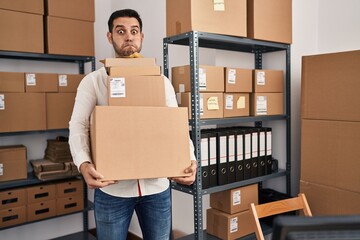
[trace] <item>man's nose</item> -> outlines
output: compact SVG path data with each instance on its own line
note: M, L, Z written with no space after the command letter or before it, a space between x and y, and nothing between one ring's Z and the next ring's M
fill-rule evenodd
M133 36L129 31L127 34L126 32L125 40L128 41L132 41L133 40Z

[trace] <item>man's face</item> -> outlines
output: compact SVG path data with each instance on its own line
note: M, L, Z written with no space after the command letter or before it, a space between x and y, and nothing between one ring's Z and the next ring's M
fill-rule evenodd
M121 17L113 20L113 28L111 34L109 31L107 34L108 41L113 45L117 57L128 56L136 52L141 52L143 38L144 36L142 32L140 32L140 28L139 23L136 18L125 17Z

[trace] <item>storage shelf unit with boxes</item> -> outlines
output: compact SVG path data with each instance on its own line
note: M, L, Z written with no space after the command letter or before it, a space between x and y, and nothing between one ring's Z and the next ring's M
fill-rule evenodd
M0 72L0 137L4 139L0 152L0 173L1 217L0 229L9 228L31 222L38 221L74 213L83 213L83 227L87 232L88 224L88 213L90 204L87 199L87 189L82 180L78 178L78 172L68 157L68 150L48 147L48 153L42 152L38 159L28 159L28 151L32 144L23 139L33 138L39 139L42 135L45 147L47 140L52 141L48 136L58 133L66 137L68 133L68 126L78 84L84 76L86 64L91 63L91 69L95 71L94 44L94 1L75 0L71 2L72 7L68 9L68 2L55 0L21 0L17 1L0 1L0 21L8 24L0 24L0 58L15 60L25 60L39 62L66 62L76 64L80 74L68 73L59 67L58 72L31 71L16 72L4 71ZM62 193L60 190L67 184L71 187ZM48 196L45 200L42 196Z
M215 239L214 235L223 239L236 239L250 234L251 230L242 232L245 228L242 221L230 223L231 216L217 210L208 210L207 231L204 230L203 195L217 193L255 184L261 188L262 182L276 178L284 178L286 193L290 195L290 171L291 167L290 150L290 47L292 41L291 19L292 5L291 0L262 1L258 0L222 1L200 1L188 0L184 1L166 0L167 16L167 37L163 39L164 59L164 75L170 76L176 92L179 105L188 107L191 130L191 137L194 143L198 166L197 179L193 186L188 187L173 183L172 188L193 195L194 203L194 233L183 237L183 239ZM208 66L200 63L200 48L205 48L254 54L254 68L244 68L235 64L219 66ZM268 145L264 143L268 139L270 149L278 149L271 137L266 138L266 131L253 130L262 127L264 122L273 134L278 134L277 129L272 128L271 121L276 121L286 129L284 135L285 149L283 153L270 151L265 154ZM189 65L174 66L168 61L172 58L169 45L189 46ZM273 52L281 52L285 66L280 69L263 67L263 55ZM240 135L238 126L253 124L249 134ZM259 167L267 155L272 163L268 169ZM224 224L221 232L215 225L220 219ZM283 169L276 169L277 160L281 161ZM237 169L248 165L248 170L242 172ZM250 159L245 159L246 152L250 155ZM230 171L235 166L236 174Z

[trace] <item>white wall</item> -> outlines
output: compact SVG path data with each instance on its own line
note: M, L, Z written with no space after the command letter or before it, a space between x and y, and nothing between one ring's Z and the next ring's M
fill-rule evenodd
M356 0L293 0L293 42L291 49L292 129L292 166L293 178L292 191L294 195L299 189L298 185L300 164L300 96L301 73L301 56L329 52L360 49L360 1ZM158 65L162 65L162 40L165 35L166 18L165 13L165 0L159 0L148 1L144 0L95 0L96 13L95 32L95 49L97 61L101 59L114 56L112 49L106 40L107 22L109 15L117 9L128 8L136 9L143 18L145 37L142 54L148 57L156 57ZM80 213L68 216L0 231L0 240L17 240L22 239L35 240L52 238L81 230L82 222ZM192 196L173 190L173 227L185 233L193 233L193 203ZM23 71L56 72L77 73L77 66L69 63L57 63L22 61L0 59L0 71ZM202 49L200 53L200 63L209 64L248 67L253 67L253 57L244 54L222 51ZM29 149L28 156L33 159L41 157L45 148L43 140L58 135L54 133L49 135L44 134L21 137L0 137L0 145L19 143L24 143ZM170 66L188 64L188 47L170 46ZM265 58L265 66L281 66L282 54L276 54ZM134 218L129 230L140 236L141 233L135 218ZM274 180L275 188L284 189L283 183ZM208 196L204 196L204 211L208 206ZM90 227L95 227L92 215L90 221ZM92 199L92 191L89 191L89 198ZM97 62L97 69L102 65ZM285 152L283 148L276 150ZM235 61L240 58L241 63Z

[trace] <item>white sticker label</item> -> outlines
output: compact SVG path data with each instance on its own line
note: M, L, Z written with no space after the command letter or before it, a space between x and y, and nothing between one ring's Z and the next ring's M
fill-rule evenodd
M4 164L0 163L0 176L3 176L3 165Z
M265 73L264 71L260 71L258 72L257 73L257 85L265 85L266 80Z
M203 115L204 113L204 108L203 97L200 93L200 104L199 102L200 106L199 105L200 108L200 115Z
M206 90L206 69L202 68L199 68L199 89L202 90Z
M0 94L0 110L5 110L5 98L4 94Z
M228 77L227 82L230 84L236 84L236 69L229 69L228 72Z
M31 73L31 74L29 73L27 74L26 75L26 85L29 86L36 86L36 74Z
M267 96L257 96L256 101L256 114L259 115L267 115Z
M110 81L110 97L113 98L122 98L126 97L126 95L125 88L126 90L125 83L125 78L112 78Z
M67 82L67 75L60 75L59 74L58 79L59 86L64 87L66 87L68 85Z
M214 11L225 11L225 5L224 0L214 0Z
M233 109L233 95L226 95L225 104L225 109L233 110L231 109Z
M236 217L232 218L230 220L230 233L233 233L238 231L238 218Z
M233 206L238 205L242 204L241 203L241 191L239 190L233 192L232 200Z
M176 93L176 97L178 105L181 105L181 93Z
M180 93L185 92L185 85L183 84L179 84L179 91Z

